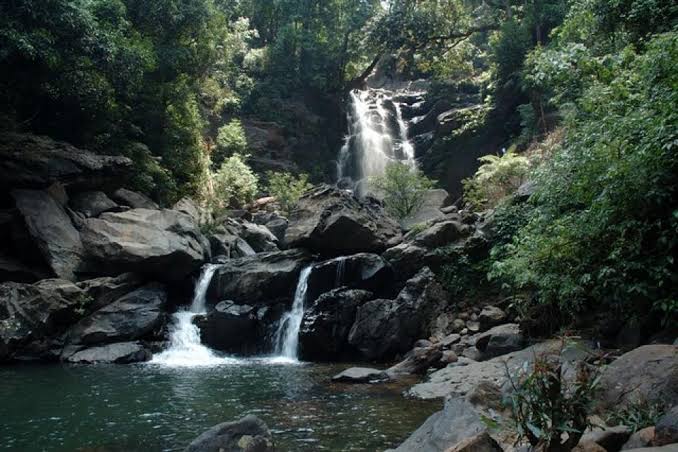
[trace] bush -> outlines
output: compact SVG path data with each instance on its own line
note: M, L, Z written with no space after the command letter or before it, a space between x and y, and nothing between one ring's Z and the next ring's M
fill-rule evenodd
M239 154L234 154L223 162L217 172L212 175L213 194L208 204L213 210L217 211L229 208L240 208L253 200L258 191L258 177L245 162L246 157L244 157Z
M501 156L491 155L483 156L479 160L482 164L473 177L463 181L465 200L475 208L479 209L495 207L500 201L512 193L524 182L529 169L529 162L527 158L516 154L513 146Z
M384 175L372 178L370 182L375 189L384 195L384 201L386 210L396 218L400 220L404 219L414 214L420 209L425 196L426 191L434 187L434 182L425 176L422 172L403 163L397 162L391 162L386 167Z
M226 158L235 154L244 154L247 152L248 144L242 124L239 119L233 119L227 124L219 128L216 143L216 151L212 158L214 165L218 168Z
M268 185L268 190L270 195L275 197L280 205L283 212L287 215L289 215L298 202L302 195L312 187L308 182L308 174L302 174L297 177L287 172L269 172L267 173Z

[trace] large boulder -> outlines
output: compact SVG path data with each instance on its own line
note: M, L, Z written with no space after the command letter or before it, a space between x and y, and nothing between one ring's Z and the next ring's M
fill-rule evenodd
M303 250L291 250L257 254L257 255L228 260L218 268L213 277L208 292L208 301L213 304L223 300L231 300L239 304L270 304L281 299L290 299L294 293L301 269L310 264L311 256Z
M119 299L82 319L69 330L67 337L70 344L83 345L95 345L138 340L150 336L164 324L165 318L164 310L167 299L167 294L163 285L156 283L150 283L125 295Z
M103 277L82 281L75 284L84 291L87 296L92 300L86 307L87 312L92 312L108 305L121 298L125 295L140 287L144 281L140 276L130 273L126 273L113 277Z
M57 182L75 190L100 189L107 187L118 187L132 168L132 161L126 157L98 155L75 147L67 143L55 141L47 137L14 133L2 133L0 137L0 190L6 191L12 188L45 188Z
M307 300L312 301L321 294L338 287L368 290L383 296L391 295L390 290L393 286L393 273L388 263L377 254L361 253L355 255L339 257L315 264L308 278Z
M259 321L257 308L247 305L238 305L230 301L224 301L219 303L204 316L196 317L194 322L200 330L201 342L211 348L229 353L244 354L251 354L257 351L257 332Z
M604 369L600 379L599 392L600 409L607 409L635 403L661 403L670 406L678 404L678 345L646 345L633 350L621 356Z
M662 446L674 443L678 443L678 405L676 405L660 418L655 427L655 436L653 444L657 446Z
M70 198L69 205L73 210L87 217L97 217L102 213L119 209L118 204L113 201L104 193L100 191L88 191L77 193Z
M88 257L88 268L92 273L113 274L130 271L151 276L164 281L174 281L181 280L199 268L209 256L208 244L195 222L186 214L171 210L134 209L125 212L115 213L104 213L98 218L85 219L81 235Z
M389 378L385 372L381 370L371 368L359 367L351 367L332 377L332 381L342 383L371 383L387 381Z
M158 204L153 201L147 196L141 193L130 190L124 188L120 188L113 193L111 197L120 204L124 206L127 206L133 209L159 209Z
M355 350L348 344L348 336L355 318L357 308L368 300L372 298L372 293L364 290L350 289L342 287L323 294L315 300L311 301L309 306L305 310L299 334L300 353L302 358L306 360L325 361L334 361L355 357Z
M447 305L447 294L436 280L434 275L428 268L424 268L416 276L409 280L395 300L379 299L366 302L357 309L356 319L349 335L349 343L360 351L364 358L371 360L386 360L409 351L418 339L431 336L434 332L436 319Z
M435 220L442 219L444 215L441 209L448 206L451 201L450 197L446 190L442 189L431 189L425 193L420 206L413 214L401 221L402 229L409 230L416 226Z
M50 267L54 275L66 280L76 280L76 273L82 268L82 259L84 252L80 234L73 225L63 206L46 191L40 190L13 190L12 194L29 232L39 249L45 261Z
M348 192L328 186L321 186L303 196L289 218L289 224L285 236L285 241L289 247L304 247L321 253L334 254L348 254L354 252L379 252L397 243L400 239L400 228L396 221L389 217L378 202L370 198L359 200Z
M69 356L65 360L68 362L82 364L103 363L126 364L151 360L152 353L138 342L123 342L117 343L83 349Z
M475 345L478 350L482 352L482 358L487 359L523 349L525 339L521 332L518 324L510 323L497 326L480 335L476 340Z
M443 355L442 348L439 344L422 347L415 347L405 355L404 360L386 370L387 375L392 378L396 378L405 375L411 375L424 374L430 368L440 361Z
M214 220L211 212L207 209L197 204L192 198L184 197L175 204L172 209L186 214L193 218L194 222L200 226L205 226L211 224Z
M44 358L54 345L52 340L80 318L84 308L91 300L86 293L71 282L57 279L47 279L34 284L8 283L0 284L0 361L16 358Z
M184 452L274 452L275 450L271 434L265 423L255 416L249 415L238 421L219 424L214 426L200 435L187 446Z

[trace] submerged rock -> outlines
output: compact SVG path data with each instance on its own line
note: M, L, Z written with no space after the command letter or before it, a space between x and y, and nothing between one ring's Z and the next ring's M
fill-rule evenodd
M387 215L379 203L371 199L359 200L349 193L329 186L321 186L303 196L289 218L289 224L285 236L285 241L289 247L304 247L317 252L331 254L347 254L353 252L378 252L396 244L401 238L399 224Z
M77 352L69 356L65 359L67 362L84 364L101 363L126 364L151 360L152 353L141 344L137 342L124 342L122 343L115 343L97 347L87 348Z
M250 415L234 422L228 422L216 425L203 433L190 443L183 452L274 452L275 449L271 434L265 423L255 416Z
M360 367L353 367L343 371L331 378L333 381L347 383L358 383L381 382L389 379L388 375L383 371L377 369Z

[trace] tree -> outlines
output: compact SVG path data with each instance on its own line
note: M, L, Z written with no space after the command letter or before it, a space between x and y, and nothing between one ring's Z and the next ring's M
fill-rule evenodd
M236 154L246 154L248 145L242 124L239 119L232 119L229 123L219 128L216 142L217 148L215 153L212 158L214 166L219 167L226 157Z
M288 172L269 172L267 173L268 185L268 190L270 195L275 197L285 214L289 215L298 202L302 195L312 187L308 180L308 174L302 174L296 177Z
M384 203L387 211L400 220L404 219L416 213L421 206L425 196L426 191L434 187L434 182L426 177L421 171L406 164L399 162L391 162L386 167L384 175L375 177L370 180L370 184L379 192L384 195Z
M253 201L258 191L258 177L245 162L246 158L239 154L235 154L224 160L219 169L213 176L213 195L208 204L213 210L217 211L229 208L240 208Z

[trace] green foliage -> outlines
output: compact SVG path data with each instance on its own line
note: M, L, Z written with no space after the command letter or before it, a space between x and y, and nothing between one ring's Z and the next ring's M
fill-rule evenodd
M304 174L296 176L286 172L269 172L267 173L268 185L268 190L270 195L275 197L285 214L289 215L297 204L302 195L312 187L308 180L308 175Z
M247 154L248 145L244 130L241 121L237 119L233 119L227 124L219 128L216 143L217 147L215 152L212 157L213 164L218 168L224 160L224 159L235 154Z
M515 148L511 148L501 156L491 155L483 156L479 160L482 164L473 177L464 181L465 198L473 207L481 209L494 207L503 199L512 193L524 182L529 169L529 161L526 157L516 154Z
M369 182L375 189L384 195L384 201L387 211L400 221L416 213L422 204L426 191L434 187L434 182L427 178L421 171L406 164L398 162L392 162L387 165L383 176L375 177Z
M608 425L623 425L629 427L633 433L646 427L655 426L666 411L665 405L660 403L653 403L646 401L640 401L624 406L618 408L612 411L607 418Z
M592 377L585 363L580 363L575 380L569 384L564 380L560 361L554 357L535 356L532 372L523 371L516 382L512 381L514 391L510 394L510 405L519 438L527 440L536 449L551 452L566 452L572 450L577 444L589 424L587 417L591 407L593 393L598 380ZM563 434L567 439L563 441Z
M229 208L240 208L253 201L258 191L258 178L246 163L246 158L237 153L224 160L219 169L213 176L213 196L209 199L208 204L214 211L218 211Z

